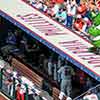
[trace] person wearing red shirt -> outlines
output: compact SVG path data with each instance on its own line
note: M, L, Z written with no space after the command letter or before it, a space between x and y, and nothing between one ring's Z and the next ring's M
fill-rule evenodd
M24 95L24 93L21 93L21 84L19 84L17 85L16 94L16 100L25 100Z
M56 3L63 4L64 2L64 0L51 0Z

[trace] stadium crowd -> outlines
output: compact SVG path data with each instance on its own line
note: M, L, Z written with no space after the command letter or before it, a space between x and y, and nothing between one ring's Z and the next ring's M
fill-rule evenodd
M22 0L28 3L42 12L44 12L44 14L53 19L57 21L66 27L77 33L77 34L81 36L85 39L91 42L96 48L97 49L93 51L96 52L98 55L100 52L100 22L100 0Z
M9 56L10 55L14 55L22 59L36 69L41 71L51 79L57 84L59 89L60 89L59 99L62 100L63 96L68 96L66 100L72 100L73 96L72 95L77 91L73 91L73 88L77 86L74 85L78 84L80 86L78 86L80 94L84 92L94 86L97 85L98 82L94 81L94 79L93 79L84 72L77 68L72 64L65 59L59 55L48 49L42 44L38 42L35 40L31 39L31 37L27 35L19 29L15 29L15 27L12 31L12 29L8 29L8 36L6 36L5 41L5 43L3 43L0 52L1 50L1 54L5 60L8 60ZM38 9L49 17L52 18L65 26L73 31L77 32L77 34L90 41L93 37L89 34L89 28L94 25L94 19L100 12L100 3L99 1L89 0L63 0L23 0L30 4L34 7ZM7 86L5 85L4 88L11 88L9 87L12 83L12 77L8 78L10 77L9 76L14 76L16 79L16 75L19 74L11 67L5 69L11 72L10 73L8 72L8 77L3 84L7 84ZM88 95L92 94L90 92L90 90L83 98L83 100L91 100ZM22 89L21 88L22 84L18 83L16 86L16 91L20 89L22 93ZM95 96L97 99L94 100L100 100L98 99L99 97L100 95L98 95L98 97ZM32 97L38 96L34 93ZM19 77L20 79L21 75L18 75L17 78ZM12 93L10 90L10 95L12 95ZM25 94L25 90L24 88L24 92ZM38 100L40 99L36 99L34 100ZM47 49L47 52L44 52L46 51Z

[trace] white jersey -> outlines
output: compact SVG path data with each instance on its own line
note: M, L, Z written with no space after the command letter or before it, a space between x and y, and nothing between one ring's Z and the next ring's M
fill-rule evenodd
M66 93L60 92L59 97L60 100L63 100L63 97L67 95L64 94ZM66 97L66 100L73 100L69 97Z
M84 100L98 100L98 98L96 94L92 93L92 94L84 96L83 99Z
M67 97L66 100L73 100L69 97Z

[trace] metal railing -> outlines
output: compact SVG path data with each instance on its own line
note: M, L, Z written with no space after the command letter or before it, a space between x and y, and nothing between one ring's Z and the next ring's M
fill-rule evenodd
M34 94L32 95L37 94L40 99L41 100L50 100L46 98L43 94L44 93L45 95L45 92L47 96L48 95L47 92L42 90L33 83L35 85L33 86L29 86L27 82L27 84L22 82L21 80L7 74L6 70L7 69L3 68L1 69L0 70L0 91L3 93L12 100L16 100L17 96L18 96L17 93L16 94L18 84L21 84L21 87L22 85L25 86L20 88L22 89L20 90L24 91L23 95L24 93L24 97L22 98L25 98L20 100L29 100L29 91L31 91L31 94ZM49 99L52 100L54 99Z
M89 91L91 91L96 94L100 93L100 84L96 85L95 87L91 88L90 89L79 96L78 96L72 100L83 100L84 95ZM96 95L98 96L98 100L100 100L100 95Z
M5 69L2 68L0 71L0 91L3 93L12 100L16 100L16 81L18 81L16 78L12 77L6 75L6 73ZM24 85L26 89L25 94L25 100L28 100L28 85L26 84L22 84Z

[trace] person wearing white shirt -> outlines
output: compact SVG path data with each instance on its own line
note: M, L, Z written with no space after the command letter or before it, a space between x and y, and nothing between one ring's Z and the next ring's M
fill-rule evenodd
M65 95L65 93L61 92L60 91L59 98L61 100L63 100L63 98L67 98L66 99L67 100L72 100L71 97ZM64 99L64 100L65 100L65 99Z
M48 72L49 76L52 76L52 71L53 67L52 60L50 57L48 60L48 66L47 64L48 68Z
M76 14L76 4L73 0L73 2L69 1L67 5L67 19L66 26L71 28L72 27L73 19L73 18Z
M42 2L40 1L38 1L35 7L40 10L44 9L43 8Z
M86 92L88 93L83 97L83 100L99 100L96 94L95 93L91 93L91 91Z
M66 66L61 67L58 71L58 74L61 79L60 88L63 93L67 93L67 96L70 96L71 94L72 89L71 78L72 75L71 74L70 66L64 65Z
M53 73L54 71L53 76L55 78L53 78L56 82L57 78L57 65L54 61L53 66L54 70Z
M59 4L55 4L53 8L52 9L52 10L54 14L54 15L58 13L59 11L60 5Z

